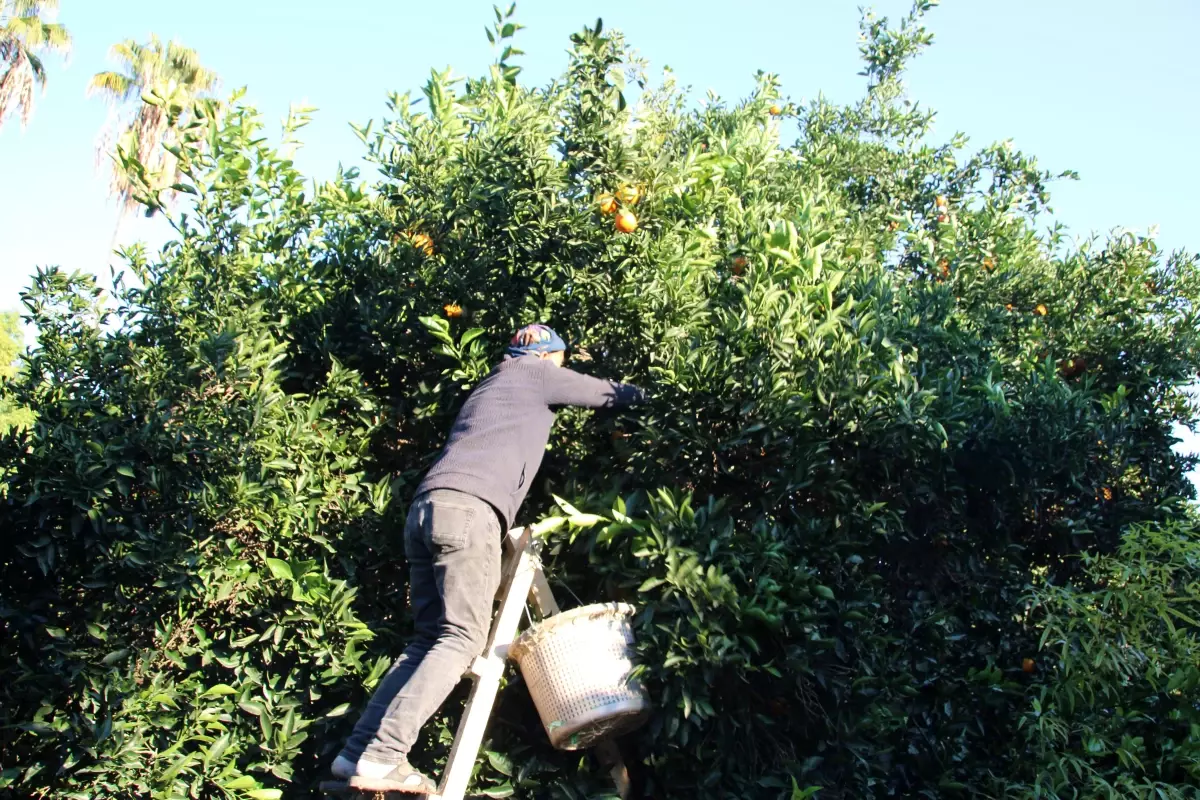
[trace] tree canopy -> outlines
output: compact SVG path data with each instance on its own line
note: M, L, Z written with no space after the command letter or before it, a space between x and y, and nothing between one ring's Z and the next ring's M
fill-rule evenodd
M1186 458L1172 451L1172 424L1198 420L1185 389L1200 373L1198 260L1130 232L1072 245L1047 206L1053 174L1008 142L968 151L965 135L936 147L926 141L932 114L904 96L902 69L930 41L921 0L899 23L866 14L861 48L868 85L861 102L792 104L769 73L744 100L691 104L669 75L652 84L617 33L595 24L574 35L565 73L542 88L521 84L512 18L497 10L498 62L477 79L434 72L419 96L393 94L385 122L356 129L380 177L369 183L352 171L310 186L289 158L309 111L295 109L276 144L241 97L194 115L194 144L179 146L179 190L193 202L170 217L178 236L158 253L125 249L130 280L107 305L92 277L42 268L23 299L38 340L5 395L36 412L35 424L0 438L0 738L2 787L23 796L274 798L309 794L410 629L400 531L409 499L469 390L496 361L517 325L543 320L572 342L576 368L648 386L654 399L639 411L563 411L521 521L536 522L551 583L561 600L633 602L639 662L657 711L645 728L622 743L642 797L1193 797L1200 773L1200 545ZM612 791L603 769L585 756L551 750L518 675L510 672L474 782L486 797L596 798ZM435 772L446 759L457 713L453 702L430 724L413 762ZM145 182L131 196L156 208L161 187Z

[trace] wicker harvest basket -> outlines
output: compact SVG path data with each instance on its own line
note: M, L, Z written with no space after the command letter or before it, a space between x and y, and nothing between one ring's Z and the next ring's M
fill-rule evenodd
M525 632L511 646L509 654L518 664L551 742L557 749L572 750L590 747L599 741L631 731L645 722L650 712L649 699L641 686L631 679L633 633L630 619L635 609L627 604L609 603L581 607L548 618Z

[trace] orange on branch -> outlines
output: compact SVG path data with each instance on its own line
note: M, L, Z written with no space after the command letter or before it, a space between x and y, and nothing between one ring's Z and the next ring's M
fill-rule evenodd
M434 251L433 241L430 236L424 233L413 233L409 232L408 236L413 247L421 251L427 256L431 256Z
M630 233L636 230L638 226L638 221L635 215L626 209L622 209L616 214L615 221L615 226L617 230L625 233Z

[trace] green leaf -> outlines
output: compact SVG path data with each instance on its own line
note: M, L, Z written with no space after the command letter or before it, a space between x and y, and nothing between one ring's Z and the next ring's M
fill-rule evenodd
M265 707L262 703L255 701L243 701L238 703L239 707L245 712L254 716L259 717L263 715L265 711Z
M135 473L134 469L130 466L126 465L121 465L117 467L116 471L120 474L131 478L135 477Z
M506 776L512 776L514 767L512 759L507 756L497 752L491 751L486 751L487 758L493 769Z
M505 798L511 796L516 792L510 782L506 782L500 785L479 790L481 795L493 798Z
M215 684L204 692L201 697L225 696L238 693L236 689L226 684Z
M571 515L568 519L569 524L576 527L580 527L584 528L593 526L599 523L609 521L604 517L596 514L582 513Z
M580 516L583 512L580 511L564 499L556 495L552 495L554 501L564 512L570 516Z
M543 519L531 526L533 537L541 537L560 528L567 523L567 518L555 516Z
M290 581L293 580L293 575L292 570L288 563L279 559L267 557L265 561L270 571L274 577Z
M833 600L835 596L833 592L829 587L822 585L816 585L813 590L820 596L828 600Z
M649 591L661 585L666 582L665 579L656 577L647 579L638 587L638 592L644 592Z

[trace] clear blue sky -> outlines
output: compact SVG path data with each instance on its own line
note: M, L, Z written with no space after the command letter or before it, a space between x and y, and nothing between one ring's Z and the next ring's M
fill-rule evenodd
M204 63L222 76L224 91L243 85L270 120L281 119L290 102L306 102L320 109L297 162L308 174L326 178L339 163L358 164L361 146L345 124L383 116L386 92L419 89L431 67L453 66L458 74L479 74L494 57L482 31L491 20L491 2L406 2L402 0L239 0L209 0L201 5L155 0L62 0L60 19L75 37L70 63L48 58L49 85L26 132L10 121L0 136L0 309L14 308L34 266L54 264L106 274L117 207L106 199L106 181L94 168L96 137L108 114L101 100L84 98L90 75L108 67L107 48L123 38L172 37L198 50ZM1052 188L1059 218L1080 236L1121 226L1142 230L1157 223L1164 248L1200 249L1196 220L1200 208L1200 61L1189 55L1200 20L1197 0L947 0L927 18L937 40L908 75L911 96L938 111L936 138L964 130L976 146L1007 137L1053 170L1078 169L1082 180ZM658 68L669 64L683 84L732 98L746 94L757 69L777 72L793 101L824 94L834 100L853 101L862 91L856 47L858 10L855 0L768 2L523 0L518 7L526 80L541 83L563 69L568 34L601 16ZM896 17L908 9L908 0L879 0L875 11ZM162 232L139 221L130 234L159 241Z

